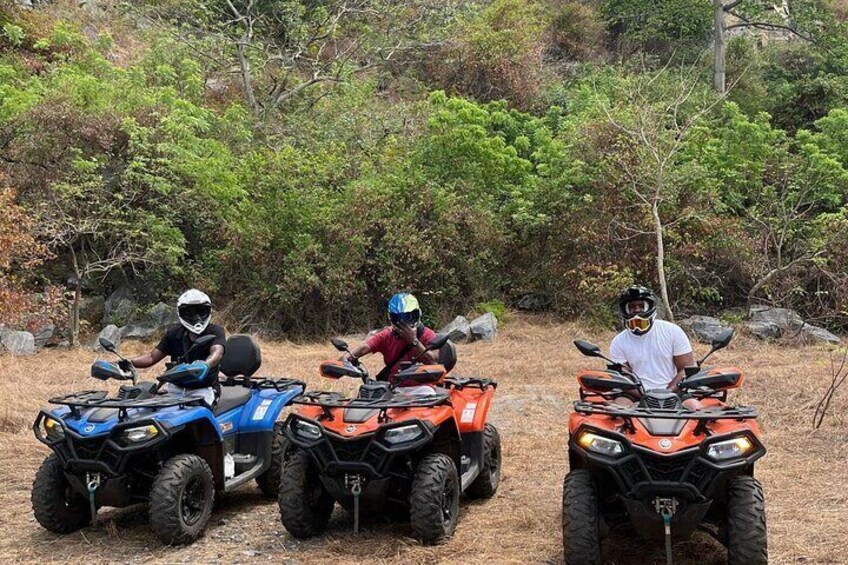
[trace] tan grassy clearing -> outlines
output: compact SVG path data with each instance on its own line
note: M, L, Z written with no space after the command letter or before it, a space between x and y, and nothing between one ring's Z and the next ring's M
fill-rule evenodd
M576 336L592 339L607 348L611 332L588 332L573 325L519 317L505 327L496 342L460 346L456 374L493 376L500 382L490 419L500 427L504 451L503 482L494 500L464 504L458 529L452 541L438 547L423 547L409 537L408 525L371 520L359 536L351 534L352 518L338 509L326 536L306 542L294 540L281 527L275 502L262 499L251 486L225 498L212 516L206 535L191 547L162 548L147 526L144 507L102 511L100 526L62 537L43 531L33 519L29 503L30 481L48 450L36 441L28 427L49 396L99 385L87 376L89 364L97 357L92 351L46 351L30 358L0 357L0 507L2 511L0 551L4 562L85 562L206 563L210 562L327 563L556 563L561 561L560 502L562 479L566 471L566 417L577 390L573 375L581 366L597 366L595 361L581 357L569 342ZM811 432L812 411L829 382L828 352L820 348L795 348L767 345L739 336L729 349L715 355L716 363L741 366L747 373L746 387L734 398L759 406L769 454L757 467L767 495L772 563L848 563L845 541L848 534L848 429L848 389L837 394L823 428ZM274 343L263 343L263 374L304 378L312 389L347 387L315 376L319 360L336 355L329 344ZM662 550L617 535L603 546L605 561L610 564L665 563ZM700 533L694 540L674 546L678 564L723 563L723 548ZM129 343L125 351L140 351L148 346Z

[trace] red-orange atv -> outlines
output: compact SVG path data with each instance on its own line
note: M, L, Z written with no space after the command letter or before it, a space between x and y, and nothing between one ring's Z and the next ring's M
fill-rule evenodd
M358 531L360 509L377 512L387 508L410 516L413 536L426 543L436 543L452 535L457 525L460 493L477 498L490 498L497 490L500 478L501 451L498 431L485 420L497 384L489 379L445 378L457 359L454 345L444 336L437 336L427 350L439 350L439 365L412 364L401 368L393 383L372 380L358 360L322 362L320 374L329 378L352 377L363 379L357 398L344 398L337 393L319 392L304 395L295 402L302 405L285 422L285 432L291 443L284 462L278 500L282 523L293 536L304 539L324 532L336 502L354 514L354 531ZM408 386L434 385L418 397L404 392ZM332 340L336 349L350 352L342 340Z
M563 491L563 542L565 562L570 565L600 564L600 540L608 531L631 524L642 538L664 540L667 562L672 563L671 541L687 538L696 528L707 532L726 546L730 565L759 565L768 563L765 506L762 488L754 476L754 462L765 454L754 408L726 404L727 390L739 387L744 377L738 368L701 368L701 364L716 350L726 347L733 334L731 329L713 341L711 351L694 367L688 368L678 388L702 403L700 411L684 410L679 394L665 390L645 390L637 376L603 356L597 346L581 340L573 342L584 355L602 358L610 362L606 370L584 370L579 373L580 400L576 401L569 422L569 451L570 471L565 477ZM639 400L629 408L612 402L623 394Z

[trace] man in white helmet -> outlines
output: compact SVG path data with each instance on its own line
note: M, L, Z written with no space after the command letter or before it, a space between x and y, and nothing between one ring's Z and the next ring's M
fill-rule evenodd
M187 362L202 361L210 367L204 380L191 388L183 388L169 382L167 391L169 394L199 396L203 398L207 405L211 408L220 394L220 386L218 376L220 363L223 358L226 338L223 326L211 323L211 299L204 293L195 289L190 289L180 296L177 302L177 310L180 323L170 326L157 346L148 354L133 358L119 365L130 363L137 368L148 368L158 363L167 356L171 356L171 362L175 362L187 352L195 341L202 336L211 335L216 337L211 343L194 349L187 358ZM127 371L128 365L121 368Z

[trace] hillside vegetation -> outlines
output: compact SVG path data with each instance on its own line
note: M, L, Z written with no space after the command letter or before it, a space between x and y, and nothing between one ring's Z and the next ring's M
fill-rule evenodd
M674 312L718 312L759 301L787 306L836 330L848 325L848 35L841 1L735 2L725 24L727 93L715 92L711 4L705 0L643 1L513 0L432 2L249 0L68 1L4 2L0 14L0 322L14 327L36 310L64 327L79 318L66 304L128 284L151 301L172 299L187 284L209 290L231 326L300 335L368 325L378 317L381 300L398 288L420 293L431 321L494 299L510 303L529 295L537 308L609 322L609 299L632 280L661 288Z

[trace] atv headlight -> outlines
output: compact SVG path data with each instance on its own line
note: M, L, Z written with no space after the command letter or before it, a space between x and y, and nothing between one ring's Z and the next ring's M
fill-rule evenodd
M743 456L747 453L751 451L754 446L751 440L743 435L739 437L714 443L709 446L707 452L707 456L714 461L721 461Z
M65 432L60 422L53 418L49 417L45 417L42 424L45 436L49 441L54 442L65 439Z
M396 427L385 430L383 435L383 439L385 442L393 445L407 442L415 440L421 437L424 433L420 426L416 424Z
M121 432L120 438L120 442L126 445L129 444L136 444L144 442L156 437L159 433L159 431L157 427L153 425L145 425L126 429Z
M319 426L303 420L293 420L292 425L292 430L299 439L306 441L314 441L318 439L322 436L322 432Z
M621 442L616 440L599 435L585 430L578 438L578 444L589 451L610 457L620 457L624 452L624 448Z

